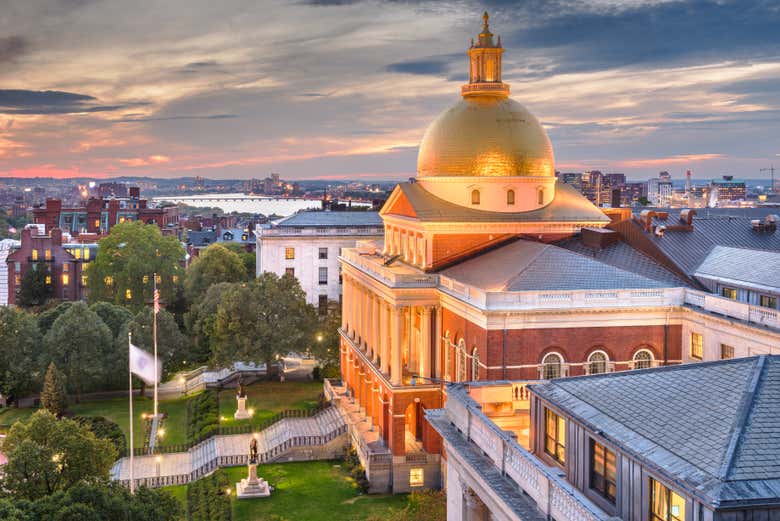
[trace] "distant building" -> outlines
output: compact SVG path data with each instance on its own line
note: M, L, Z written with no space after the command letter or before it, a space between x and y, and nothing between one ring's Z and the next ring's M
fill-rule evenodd
M639 202L640 198L647 198L648 193L647 184L646 182L630 182L625 184L621 192L621 198L623 206L630 206Z
M666 178L650 178L647 183L647 197L652 205L662 207L668 207L671 202L673 194L673 183Z
M742 201L746 200L746 185L744 181L734 179L733 176L725 175L720 179L713 179L710 183L710 190L716 192L716 198L717 202Z
M257 276L266 271L282 275L289 272L297 278L306 294L308 303L318 306L321 312L325 311L329 301L339 301L342 293L342 283L339 259L342 248L354 248L359 240L380 239L383 235L382 221L376 212L358 211L304 211L270 224L255 227Z

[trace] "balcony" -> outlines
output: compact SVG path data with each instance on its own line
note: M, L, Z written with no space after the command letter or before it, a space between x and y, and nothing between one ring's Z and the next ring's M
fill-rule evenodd
M381 281L390 287L405 288L435 288L439 281L439 276L435 274L427 274L402 262L395 262L386 266L387 259L379 253L361 253L359 249L342 249L341 260Z
M684 303L691 306L713 313L755 324L773 328L780 329L780 313L778 310L755 305L730 299L716 295L696 290L686 289L685 294Z

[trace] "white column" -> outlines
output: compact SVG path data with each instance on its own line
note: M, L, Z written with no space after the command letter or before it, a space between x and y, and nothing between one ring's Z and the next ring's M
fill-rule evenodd
M342 292L342 308L341 310L342 314L341 327L343 331L348 332L348 316L346 310L348 299L348 285L347 278L343 276L342 281L343 285Z
M402 349L401 339L402 333L402 310L395 307L391 307L391 338L392 342L390 356L391 362L390 377L392 385L399 385L402 380L402 369L401 365Z
M391 319L387 303L383 301L380 301L380 352L380 369L382 373L388 375L390 368L390 334L391 326L390 321Z
M422 309L420 335L421 333L420 350L421 348L420 359L420 372L421 376L430 377L432 376L431 369L431 314L432 310L430 306L424 306Z
M434 362L436 369L434 376L438 378L444 378L442 367L442 314L441 307L434 307L434 313L436 321L434 340Z
M381 329L379 311L380 300L377 295L373 295L372 302L372 344L371 348L372 354L372 360L376 366L379 357Z

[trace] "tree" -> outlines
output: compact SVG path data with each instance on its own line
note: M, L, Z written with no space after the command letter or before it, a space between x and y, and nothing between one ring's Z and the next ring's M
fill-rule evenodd
M175 299L176 288L180 283L182 272L180 264L185 256L184 248L174 236L163 236L157 225L145 225L139 221L114 226L108 236L100 240L98 252L94 261L89 264L86 270L90 286L89 295L90 303L105 301L128 307L137 313L152 299L154 282L153 275L157 273L158 281L157 285L162 302L169 302Z
M223 295L228 289L235 285L231 283L219 283L211 285L202 298L192 303L190 309L184 316L185 327L192 342L192 347L189 358L195 363L207 362L211 355L211 346L214 336L217 310Z
M158 355L162 364L164 375L172 373L182 367L187 360L188 348L188 340L181 332L172 314L168 313L165 309L161 309L157 317ZM132 336L133 344L143 348L151 353L154 349L153 336L153 326L154 314L152 308L145 308L135 316L132 321L127 324ZM125 350L127 345L125 337L124 342Z
M36 384L40 381L37 369L37 356L40 349L41 337L35 316L21 309L5 307L0 307L0 394L15 399L38 388Z
M247 280L250 280L256 277L256 254L253 252L248 252L242 244L232 243L224 243L225 247L231 251L236 252L244 265L247 276Z
M246 280L247 276L246 270L239 255L219 243L211 245L200 253L186 271L185 290L185 296L190 303L194 303L203 296L211 285L222 282L240 282Z
M333 376L338 373L338 367L340 363L339 351L340 341L340 336L338 330L341 326L341 308L336 302L328 305L328 311L326 315L320 317L318 329L310 352L317 360L321 368L321 375L326 377Z
M109 328L114 338L118 336L124 325L128 322L133 319L133 314L124 307L115 305L108 302L98 302L90 306L90 310L97 314Z
M51 272L46 264L42 263L38 263L32 265L23 276L21 281L19 294L17 298L17 303L23 307L28 307L41 306L53 296L53 286L51 283Z
M45 377L43 388L40 398L41 406L58 417L61 417L65 410L67 403L67 397L64 378L53 362L49 364Z
M66 376L69 389L75 394L77 403L82 391L87 388L93 388L100 380L106 368L113 368L116 361L104 359L105 353L110 352L114 341L111 332L102 320L82 302L76 302L56 320L44 338L44 346L48 360L54 362L63 371Z
M311 347L317 324L317 317L313 306L306 303L305 295L296 278L287 274L281 277L267 271L254 281L233 285L224 292L217 310L212 346L213 364L224 365L237 361L266 363L269 370L277 355L285 355L293 351L305 352Z
M45 335L51 328L51 327L56 320L60 316L72 306L73 302L66 301L59 304L54 307L41 312L38 316L38 326L42 335Z
M33 501L56 492L67 490L79 482L94 479L107 479L112 465L117 456L116 450L110 441L98 438L88 428L68 419L59 419L47 410L39 410L28 420L14 423L3 443L3 449L9 460L4 467L0 489L8 490L14 497Z

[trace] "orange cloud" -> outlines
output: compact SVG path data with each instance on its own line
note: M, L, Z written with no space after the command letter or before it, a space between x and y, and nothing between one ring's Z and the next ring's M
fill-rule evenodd
M32 178L42 177L49 178L56 178L60 179L77 177L94 178L104 178L108 176L104 173L83 172L78 167L64 168L58 168L52 165L38 165L40 166L26 168L14 169L0 173L0 177L9 177Z
M145 158L133 158L119 159L119 162L126 166L131 167L136 167L147 166L155 164L166 163L170 161L170 159L168 156L160 155L152 155Z
M687 164L716 159L721 159L725 157L721 154L692 154L688 155L676 155L662 158L644 159L635 159L623 160L616 163L617 166L628 168L657 167L667 165Z

